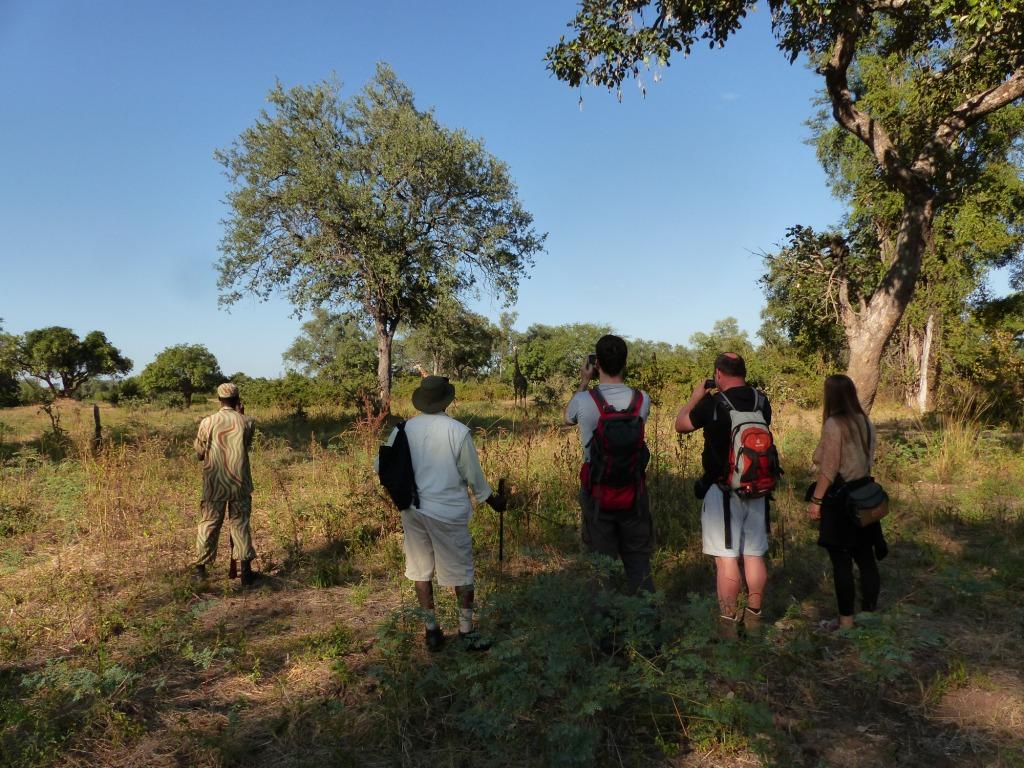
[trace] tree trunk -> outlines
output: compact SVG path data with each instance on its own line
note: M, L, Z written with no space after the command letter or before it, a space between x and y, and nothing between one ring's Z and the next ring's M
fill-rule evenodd
M908 327L908 338L904 363L907 369L906 388L904 400L907 406L922 415L931 410L934 381L932 375L932 349L935 343L936 329L936 319L933 312L928 317L923 331Z
M850 355L847 373L854 382L863 408L869 413L876 397L880 374L880 361L887 343L899 323L906 308L912 298L932 224L933 214L932 199L928 197L922 199L906 198L897 241L896 258L879 285L866 303L862 303L858 312L850 305L844 306L844 322Z
M922 336L913 326L908 324L906 342L903 346L903 358L901 362L904 374L901 378L905 385L904 396L904 401L907 407L913 409L917 408L920 379L920 371Z
M193 390L191 386L186 385L183 389L182 393L184 398L186 408L190 408L192 403Z
M392 351L395 325L377 321L376 326L378 361L377 375L378 381L379 415L390 415L391 390L392 378Z
M934 314L929 314L926 324L919 366L919 383L917 407L918 413L923 414L927 413L931 408L930 393L930 383L931 349L933 341L935 318Z

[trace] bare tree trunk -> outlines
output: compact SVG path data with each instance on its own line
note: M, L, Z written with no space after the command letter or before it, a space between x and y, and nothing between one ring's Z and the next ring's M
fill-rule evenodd
M847 373L855 383L862 406L869 413L874 402L880 377L880 362L887 343L898 325L907 306L912 298L932 224L933 210L931 198L913 199L908 197L905 202L897 241L896 258L879 285L866 303L862 301L858 312L848 301L844 301L844 321L850 353Z
M935 319L934 314L929 314L926 324L920 359L919 370L920 370L919 379L917 409L920 414L926 414L930 409L930 381L929 381L931 350L933 340Z
M379 410L381 415L390 415L392 374L392 351L395 326L377 321L376 326L378 361L377 373L378 383Z
M914 327L908 324L907 329L907 338L901 363L905 375L902 379L905 385L904 401L908 408L916 409L918 400L918 387L920 383L921 334Z

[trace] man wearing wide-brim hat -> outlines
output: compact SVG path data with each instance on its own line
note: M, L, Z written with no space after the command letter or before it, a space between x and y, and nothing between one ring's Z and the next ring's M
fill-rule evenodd
M468 524L474 510L466 489L471 489L477 502L485 501L496 510L504 510L506 500L494 493L484 477L469 427L444 413L455 397L455 388L445 376L426 376L412 395L412 403L420 413L405 423L404 428L409 444L418 501L402 512L407 577L414 582L418 600L424 614L426 628L425 639L429 651L439 650L445 638L435 615L432 582L435 577L440 585L454 588L459 601L459 636L465 648L480 651L487 646L474 627L474 574L471 539ZM398 432L396 427L386 443L392 445Z
M200 521L197 534L197 558L194 564L194 577L197 581L206 578L206 566L214 562L220 530L227 515L233 559L239 558L241 562L241 584L248 587L255 578L250 564L255 555L250 529L252 482L248 452L253 438L254 420L245 416L238 387L233 383L228 382L218 385L217 394L221 406L218 412L204 418L200 423L194 446L197 458L203 462L203 488Z

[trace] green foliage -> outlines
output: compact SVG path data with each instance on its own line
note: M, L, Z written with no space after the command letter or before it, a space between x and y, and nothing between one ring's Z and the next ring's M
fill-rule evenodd
M0 369L6 368L9 373L22 373L45 382L55 396L72 397L83 384L94 377L104 375L122 375L131 370L133 363L108 341L102 331L92 331L81 340L71 329L53 326L26 332L20 338L1 333L0 346Z
M11 372L0 370L0 408L16 406L20 403L20 389L18 380Z
M923 66L941 62L960 77L984 77L997 84L1024 61L1021 42L1024 37L1024 5L1018 0L946 0L924 3L879 3L875 7L857 0L767 0L778 48L792 61L805 54L814 60L830 50L840 34L869 35L874 24L885 23L891 31L883 50L898 56L921 55ZM754 0L702 0L696 3L673 0L587 0L570 24L576 36L568 40L564 37L547 51L546 62L555 76L575 87L587 83L616 89L628 77L639 77L641 68L666 67L672 54L688 55L696 42L707 42L711 48L723 47L758 3ZM940 82L926 95L942 99ZM971 45L984 43L985 55L975 55Z
M538 324L531 325L520 337L518 354L521 369L531 383L537 383L559 377L563 380L575 380L586 355L593 352L597 340L602 336L613 332L609 326L586 323L576 323L557 326ZM506 373L511 377L511 369Z
M311 319L303 324L301 334L283 355L285 362L295 366L304 374L330 382L340 391L345 402L354 404L359 393L374 390L376 386L377 350L375 341L363 318L355 313L332 313L320 308L315 308Z
M279 84L268 94L275 114L264 112L230 149L215 154L234 186L227 196L230 207L219 265L222 302L233 303L246 291L264 297L281 288L299 308L330 304L357 307L372 321L385 359L379 373L380 397L386 409L390 396L390 343L400 323L422 324L442 301L457 302L482 280L512 301L519 281L545 239L532 230L532 218L521 205L506 165L485 151L482 142L441 126L432 113L416 108L412 93L386 64L379 64L374 78L353 99L342 103L337 82L287 89Z
M750 746L750 733L771 731L771 715L763 705L709 684L712 679L747 680L756 676L744 649L716 649L710 602L693 598L678 611L667 611L658 597L629 597L596 586L599 581L621 576L621 567L602 557L569 565L565 571L538 574L492 595L480 625L496 640L488 654L459 654L426 667L407 658L410 644L421 637L405 627L422 627L414 614L396 616L380 630L385 662L376 668L389 712L402 712L413 735L472 745L475 765L508 765L511 754L521 763L554 766L588 766L600 763L600 756L611 743L626 764L638 764L679 748L684 728L703 750L720 744L732 748Z
M419 324L401 339L401 355L405 360L405 367L417 365L433 373L465 379L483 374L491 364L500 332L487 318L464 309L461 305L442 303L434 314Z
M147 394L176 393L182 396L185 407L190 407L194 393L209 393L215 386L225 380L217 360L205 346L197 344L182 344L165 348L143 371L139 377L139 385Z

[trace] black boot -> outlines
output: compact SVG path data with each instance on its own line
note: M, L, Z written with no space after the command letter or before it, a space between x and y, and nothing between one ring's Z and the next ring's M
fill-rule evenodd
M194 566L191 579L195 583L200 583L206 580L206 569L204 564L201 564Z
M259 574L253 572L251 565L251 560L241 560L241 570L240 579L242 587L250 587L259 576Z

